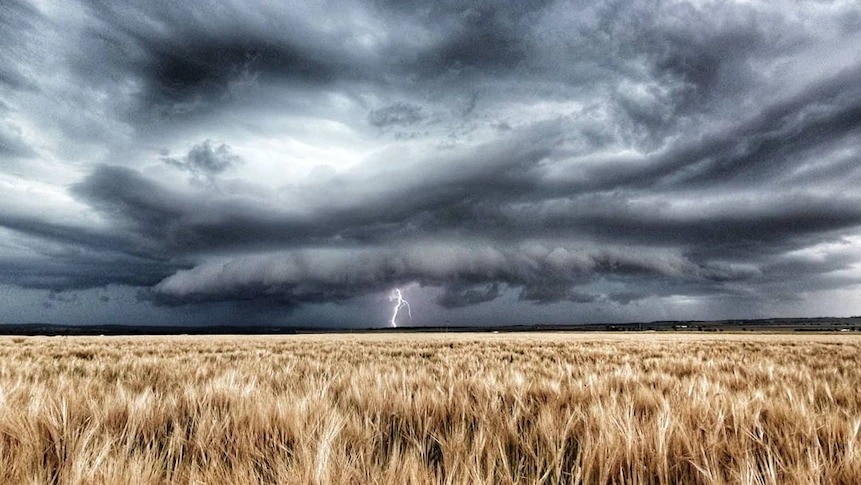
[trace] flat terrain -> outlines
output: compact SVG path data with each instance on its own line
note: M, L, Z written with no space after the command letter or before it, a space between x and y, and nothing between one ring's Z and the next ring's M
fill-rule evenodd
M169 337L0 337L0 483L135 483L386 483L730 483L753 484L861 483L861 336L854 334L813 335L536 333L532 334L420 334Z

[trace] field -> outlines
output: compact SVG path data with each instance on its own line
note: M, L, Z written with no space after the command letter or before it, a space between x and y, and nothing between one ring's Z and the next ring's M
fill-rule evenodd
M710 484L861 483L861 335L591 334L403 334L260 337L0 337L0 484L380 483L390 485L406 483L697 483Z

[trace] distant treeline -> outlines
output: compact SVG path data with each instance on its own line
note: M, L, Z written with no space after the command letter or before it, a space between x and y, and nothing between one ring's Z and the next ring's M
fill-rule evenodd
M0 324L0 335L44 335L48 336L97 335L229 335L233 334L244 335L389 332L403 333L420 332L504 332L567 331L589 332L600 331L748 331L782 332L793 331L861 331L861 315L845 318L782 318L706 321L660 321L637 323L548 324L492 326L404 326L396 328L385 327L354 329L349 328L291 327L248 325L212 326L130 325L62 325L38 323L16 324Z

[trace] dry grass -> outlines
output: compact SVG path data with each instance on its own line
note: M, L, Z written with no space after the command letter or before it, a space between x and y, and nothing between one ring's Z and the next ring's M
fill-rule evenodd
M756 336L531 334L527 335L421 335L158 338L0 338L0 483L141 483L588 483L731 483L752 484L819 483L861 484L861 366L861 339L856 336Z

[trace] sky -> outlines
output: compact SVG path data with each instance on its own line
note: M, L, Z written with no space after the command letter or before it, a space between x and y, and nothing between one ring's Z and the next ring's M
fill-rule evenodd
M861 9L856 1L418 1L350 0L334 2L3 0L0 4L0 322L368 327L390 325L395 287L409 300L412 318L400 312L398 326L615 322L656 320L859 315L861 310Z

